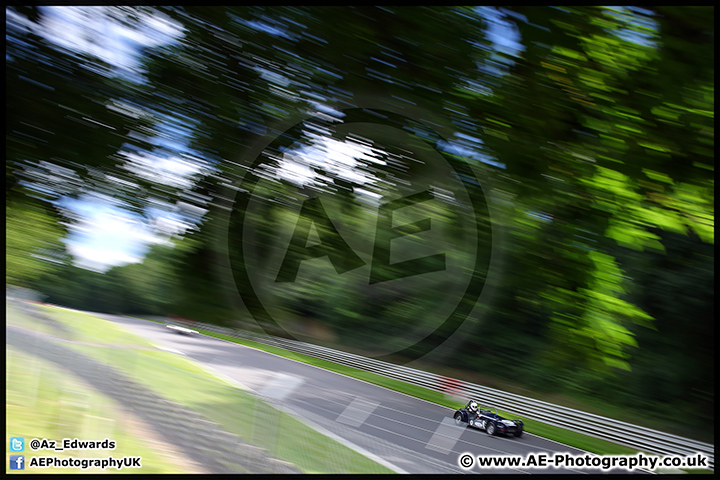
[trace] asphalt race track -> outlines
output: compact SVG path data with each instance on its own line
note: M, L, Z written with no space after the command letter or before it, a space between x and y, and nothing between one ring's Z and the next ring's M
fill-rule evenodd
M313 423L382 459L397 471L418 474L433 474L454 473L566 474L631 473L623 469L609 470L574 468L508 468L480 469L475 465L467 470L458 465L461 455L467 453L476 458L481 455L525 455L544 452L550 455L566 452L573 455L581 455L586 452L527 433L520 438L491 437L482 431L454 426L451 417L453 410L358 380L251 348L203 335L180 335L157 323L125 317L95 314L128 329L157 345L185 356L271 399L299 417Z

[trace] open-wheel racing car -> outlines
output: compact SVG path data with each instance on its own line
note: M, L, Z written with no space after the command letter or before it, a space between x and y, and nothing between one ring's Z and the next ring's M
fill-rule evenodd
M470 399L464 407L459 409L455 412L453 417L457 425L464 426L468 426L486 431L488 435L512 435L516 437L521 437L524 430L524 425L522 420L517 419L509 420L504 418L497 413L497 409L493 408L484 409L479 407L478 401Z

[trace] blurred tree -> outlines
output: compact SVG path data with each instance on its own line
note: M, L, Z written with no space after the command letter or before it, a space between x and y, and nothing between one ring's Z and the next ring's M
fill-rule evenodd
M138 133L148 131L154 122L150 115L135 115L131 107L134 85L115 76L109 66L97 58L58 48L35 31L41 27L36 23L23 21L17 10L10 6L7 22L6 69L7 100L6 107L6 199L19 198L29 194L48 200L55 200L64 195L78 195L85 190L105 190L119 197L125 184L116 181L125 175L125 170L119 164L117 154L125 142L140 148L151 148ZM126 192L125 201L138 196L141 190L138 186ZM34 22L42 22L41 10L32 9Z
M31 282L47 273L58 269L58 265L68 261L61 238L68 232L57 223L57 212L39 202L25 202L21 204L6 203L6 284L28 287Z
M651 317L625 300L628 278L612 255L616 244L637 250L664 249L656 229L682 233L693 232L708 242L713 242L713 161L712 151L703 146L712 144L713 28L709 15L704 22L695 9L646 10L618 8L515 8L502 11L519 29L525 51L507 59L509 70L492 94L459 92L468 102L475 118L484 118L487 148L506 164L508 181L502 186L528 207L520 209L525 226L513 236L540 265L531 270L540 282L524 274L517 286L526 302L540 302L553 320L550 337L558 339L547 356L571 369L579 361L590 361L594 358L612 367L629 368L627 350L635 345L632 323L646 324ZM678 56L678 45L686 45L689 38L694 42L691 57ZM526 214L542 216L546 221L528 220ZM693 29L677 28L692 23Z

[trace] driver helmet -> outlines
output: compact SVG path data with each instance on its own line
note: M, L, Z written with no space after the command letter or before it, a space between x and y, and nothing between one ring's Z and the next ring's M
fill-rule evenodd
M473 412L477 412L478 408L478 404L475 402L471 402L470 405L470 410Z

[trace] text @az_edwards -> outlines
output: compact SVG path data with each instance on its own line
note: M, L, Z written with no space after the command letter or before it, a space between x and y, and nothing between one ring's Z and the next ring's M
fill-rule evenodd
M34 439L29 442L30 448L35 451L42 450L52 450L56 451L75 450L114 450L116 446L116 442L107 438L102 440L84 440L65 438L59 442L54 440L44 439Z

